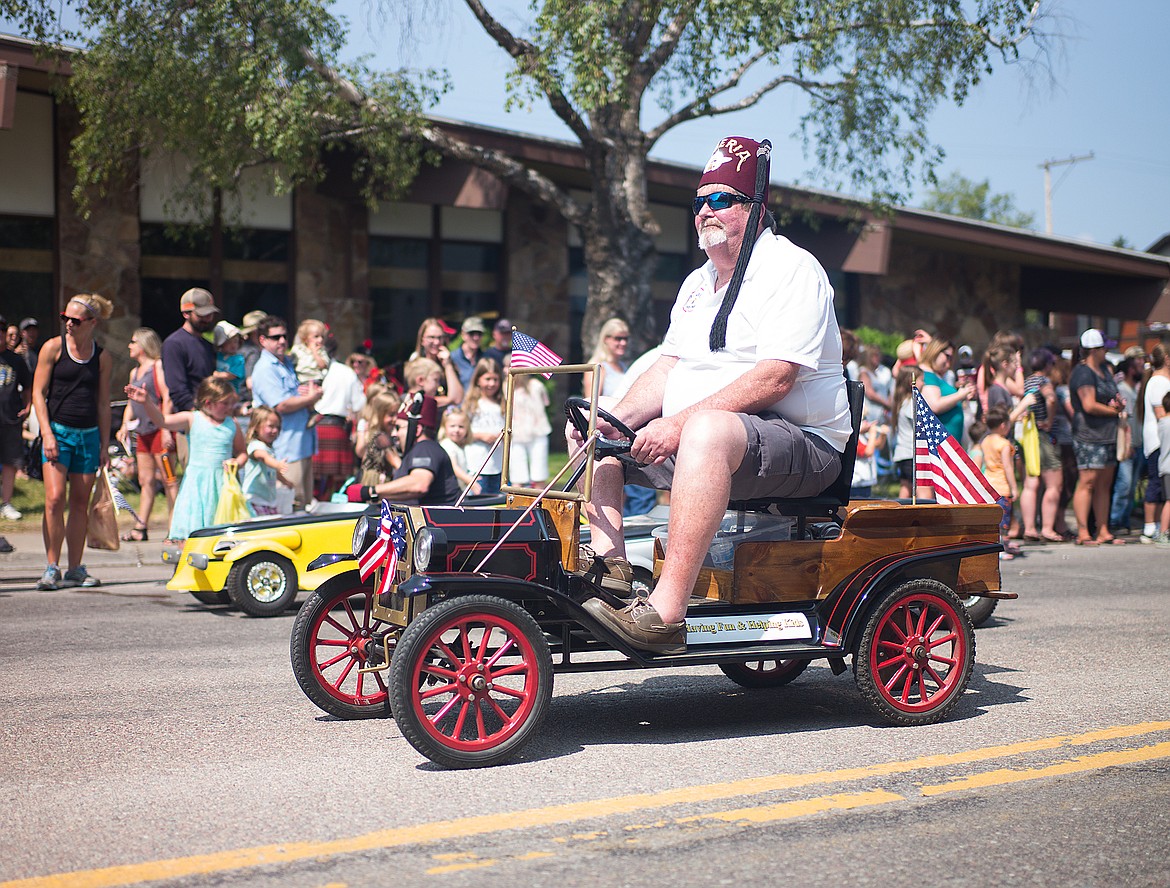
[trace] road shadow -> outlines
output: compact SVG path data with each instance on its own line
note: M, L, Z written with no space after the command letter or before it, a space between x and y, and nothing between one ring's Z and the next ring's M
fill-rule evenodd
M761 690L741 688L719 673L655 676L642 681L624 681L578 693L555 695L541 730L515 757L515 763L540 761L576 754L588 747L639 744L664 745L776 735L787 735L854 727L896 728L871 711L862 699L850 672L835 677L826 666L810 666L803 675L785 687ZM990 664L976 664L963 699L946 720L957 722L982 717L990 708L1027 702L1024 689L1003 679L1017 670ZM435 767L425 762L420 768Z

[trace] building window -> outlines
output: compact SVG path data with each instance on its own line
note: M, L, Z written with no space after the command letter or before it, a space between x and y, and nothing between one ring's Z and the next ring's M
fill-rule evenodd
M0 215L0 303L10 323L17 323L24 317L36 317L44 330L55 330L58 326L52 322L57 313L53 293L53 218Z
M219 251L222 257L220 286L211 281L211 259L216 233L209 227L142 222L140 237L142 256L142 323L166 336L182 323L178 308L178 297L188 288L198 286L212 290L226 319L238 324L246 313L257 310L279 315L294 323L289 316L289 264L291 249L289 231L264 229L230 229L219 234Z
M489 318L500 313L503 305L503 217L500 211L400 203L383 205L370 221L369 270L373 345L378 358L387 363L406 359L414 351L418 328L425 318L438 315L457 328L465 316L476 314Z

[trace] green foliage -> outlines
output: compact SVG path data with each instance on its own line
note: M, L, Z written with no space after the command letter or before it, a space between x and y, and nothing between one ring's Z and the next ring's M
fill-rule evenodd
M923 205L925 209L1019 228L1031 228L1034 222L1034 214L1017 211L1012 195L991 193L989 179L977 183L955 172L931 188Z
M895 355L899 344L908 338L900 332L887 333L875 328L863 326L852 330L859 342L869 345L877 346L883 354L891 356Z
M657 2L545 0L531 4L536 14L526 39L539 51L519 57L512 83L533 82L542 93L557 88L596 126L619 121L623 112L634 111L637 123L647 124L646 93L666 116L661 125L667 128L687 120L753 104L758 96L782 87L803 90L809 101L807 113L798 121L785 121L803 136L819 181L885 200L903 198L912 183L928 174L943 156L926 134L930 113L941 101L963 102L970 89L998 63L1018 59L1020 43L1034 24L1033 4L1016 0L981 0L972 4L944 0L764 0L752 3L730 3L725 0ZM647 128L651 141L665 132L651 122ZM777 139L784 132L759 133Z
M182 0L95 0L84 5L82 24L94 36L89 50L74 59L74 75L66 86L82 114L84 129L71 148L78 175L77 197L84 207L89 187L101 192L140 159L148 163L154 154L187 160L172 200L194 208L196 217L208 218L212 191L239 192L245 169L263 166L278 193L324 176L326 152L343 149L355 160L354 175L368 201L400 193L417 171L420 145L407 137L423 107L438 94L401 72L374 75L362 66L342 67L335 63L346 32L317 0L217 0L189 3ZM337 84L320 75L323 64L362 84L367 101L351 102Z

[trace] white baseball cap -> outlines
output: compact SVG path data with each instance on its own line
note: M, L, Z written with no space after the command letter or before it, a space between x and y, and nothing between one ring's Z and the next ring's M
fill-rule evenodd
M1094 328L1090 328L1082 333L1080 340L1081 347L1085 349L1104 348L1105 342L1101 332Z

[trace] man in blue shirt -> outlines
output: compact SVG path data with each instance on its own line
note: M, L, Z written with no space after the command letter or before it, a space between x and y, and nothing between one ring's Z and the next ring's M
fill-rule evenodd
M306 426L313 407L322 396L320 384L315 381L299 385L291 358L286 357L288 342L288 326L282 318L267 315L259 324L257 330L263 351L256 363L252 377L253 404L271 407L282 417L282 429L274 444L276 459L288 462L287 476L294 486L294 508L302 509L312 501L313 481L312 457L316 450L316 431Z
M461 329L462 342L459 348L451 352L451 360L457 371L465 393L468 391L475 366L484 355L481 345L486 328L481 318L474 316L470 316L464 320Z

